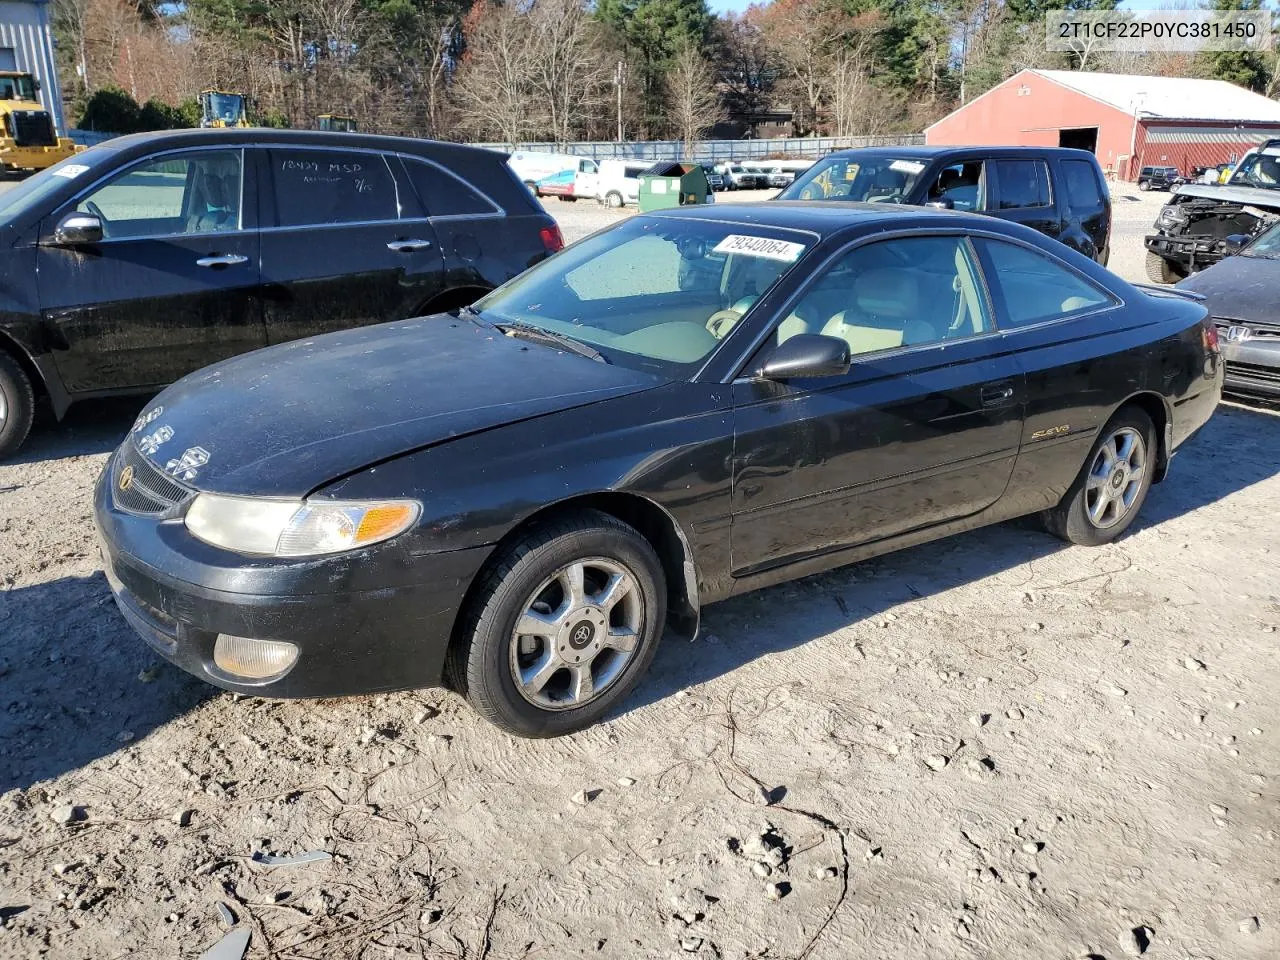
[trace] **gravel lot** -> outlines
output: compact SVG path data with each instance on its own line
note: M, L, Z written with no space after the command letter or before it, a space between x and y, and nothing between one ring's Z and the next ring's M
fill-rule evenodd
M628 707L604 725L556 742L512 741L477 720L457 698L440 690L328 702L274 702L224 695L155 660L115 611L97 560L88 504L92 481L141 402L86 405L62 425L44 424L0 474L0 958L196 957L234 926L250 932L249 958L791 958L1170 958L1273 958L1280 954L1280 772L1277 556L1280 552L1280 418L1227 405L1177 459L1132 533L1106 549L1068 547L1025 524L1002 525L713 606L696 643L668 643ZM1163 195L1118 202L1113 267L1140 280L1140 239ZM549 202L572 240L618 216L593 205ZM331 859L303 865L268 867L254 855L319 851Z

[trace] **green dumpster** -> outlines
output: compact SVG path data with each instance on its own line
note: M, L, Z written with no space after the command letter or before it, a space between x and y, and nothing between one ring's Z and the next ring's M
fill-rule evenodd
M708 202L710 187L701 164L664 161L656 164L641 174L638 195L638 210L645 212L688 204L700 204Z

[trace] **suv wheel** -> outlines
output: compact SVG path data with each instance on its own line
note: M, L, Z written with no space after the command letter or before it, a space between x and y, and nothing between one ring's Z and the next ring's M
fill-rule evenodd
M1187 276L1186 272L1179 269L1155 252L1148 250L1145 262L1145 267L1148 278L1154 283L1165 284L1173 284Z
M34 392L29 378L23 369L11 355L0 351L0 461L15 452L22 444L28 435L34 416Z
M1151 190L1151 182L1144 180L1138 180L1138 190L1145 192Z
M661 564L651 545L636 530L607 514L587 510L534 529L506 550L482 580L461 634L449 651L448 676L481 716L507 732L523 737L550 737L577 731L597 722L628 695L652 662L666 619L666 585Z

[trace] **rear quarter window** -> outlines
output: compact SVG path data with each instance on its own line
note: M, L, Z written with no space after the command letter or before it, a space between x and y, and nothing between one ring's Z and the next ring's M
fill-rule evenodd
M412 184L430 217L447 216L488 215L499 213L499 209L479 191L459 177L440 167L425 161L405 157L404 161Z
M1097 172L1091 163L1081 160L1062 160L1060 166L1065 196L1071 212L1084 216L1099 213L1105 208L1105 199L1098 179Z
M1003 302L1004 311L997 319L998 326L1016 328L1049 321L1098 309L1116 302L1111 295L1074 271L1044 254L1027 247L1008 242L983 239L981 243L991 283Z

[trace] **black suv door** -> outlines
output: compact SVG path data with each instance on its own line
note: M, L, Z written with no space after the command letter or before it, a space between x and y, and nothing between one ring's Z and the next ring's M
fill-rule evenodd
M51 335L54 362L69 393L152 387L167 384L198 368L265 344L258 290L258 233L254 219L254 180L246 170L241 148L170 152L135 162L83 191L41 223L37 275L43 318ZM53 244L54 230L63 217L75 211L99 216L104 234L100 243L66 247Z
M272 343L411 316L442 287L443 260L431 223L423 216L410 185L397 176L398 158L370 150L279 146L258 153L265 165L264 182L271 186L262 193L262 270L267 338Z
M1005 220L1020 223L1055 239L1060 237L1062 224L1058 201L1053 192L1048 164L1045 159L1037 157L998 158L987 163L989 197L986 211Z

